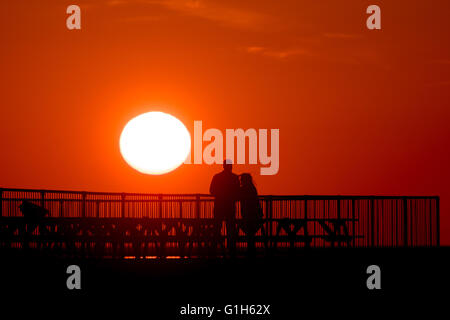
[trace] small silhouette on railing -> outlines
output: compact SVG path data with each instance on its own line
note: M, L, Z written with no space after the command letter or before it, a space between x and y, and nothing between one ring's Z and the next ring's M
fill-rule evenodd
M45 217L48 215L49 211L43 207L35 204L31 202L24 200L19 208L26 221L24 233L25 238L24 244L24 248L28 248L28 239L36 229Z
M239 198L240 186L239 176L232 172L232 161L227 159L223 163L223 171L213 176L210 187L210 193L215 197L214 202L214 217L216 225L216 241L220 238L222 223L224 221L226 226L227 246L231 256L235 256L237 230L235 213L236 209L236 201Z
M22 203L19 207L20 211L21 211L24 218L30 221L37 222L44 218L49 212L48 210L43 207L42 207L31 202L24 200Z

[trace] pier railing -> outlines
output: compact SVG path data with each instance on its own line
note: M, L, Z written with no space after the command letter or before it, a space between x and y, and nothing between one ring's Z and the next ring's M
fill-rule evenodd
M156 194L91 192L15 189L2 188L0 192L0 247L11 249L35 249L73 254L109 256L187 256L211 253L211 247L226 251L230 241L225 224L218 225L213 216L214 199L210 195L198 194ZM259 196L264 215L262 227L254 236L257 252L282 252L304 247L394 247L439 246L439 197L435 196L271 196ZM24 218L19 206L25 201L47 209L48 215L39 221L30 221ZM240 206L237 202L236 222L238 233L232 238L241 252L246 250L248 238L240 216Z

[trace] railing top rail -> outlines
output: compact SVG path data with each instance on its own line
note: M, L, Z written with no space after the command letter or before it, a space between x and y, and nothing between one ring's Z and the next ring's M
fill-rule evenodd
M115 195L119 196L123 195L128 196L189 196L196 197L194 196L213 197L208 194L180 194L182 193L173 194L163 193L165 194L157 193L141 193L119 192L99 192L95 191L71 190L64 190L42 189L36 189L14 188L8 188L0 187L0 191L21 192L49 193L72 194L76 194L99 195Z
M439 199L439 196L415 196L393 195L263 195L259 196L264 199L265 198L275 200L368 200L372 199L376 200L393 199L432 199L436 200Z
M260 198L264 200L364 200L401 199L431 199L438 200L439 196L435 195L431 196L427 196L411 195L407 196L401 195L260 195ZM171 197L175 196L180 197L193 197L212 198L211 194L203 194L199 193L189 194L164 194L142 193L114 192L77 191L71 190L32 189L15 188L0 188L0 191L21 192L50 193L88 195L121 196L154 196Z

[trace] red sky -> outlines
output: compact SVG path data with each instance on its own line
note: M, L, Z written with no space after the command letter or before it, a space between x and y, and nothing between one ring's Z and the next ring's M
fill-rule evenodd
M280 172L274 176L259 176L259 166L236 166L236 172L253 172L260 194L356 194L441 195L442 242L450 245L450 153L449 149L450 121L450 29L448 25L449 1L246 1L133 0L99 1L21 1L3 0L0 4L0 37L2 41L0 84L0 186L10 187L162 193L207 193L211 177L220 167L203 165L185 165L166 175L154 176L140 174L127 165L120 155L118 141L122 128L133 117L146 111L159 110L173 114L186 124L191 133L194 120L202 120L204 128L280 128ZM80 5L82 12L82 30L69 31L66 27L66 7L71 4ZM378 4L381 8L382 30L368 31L365 25L367 5Z

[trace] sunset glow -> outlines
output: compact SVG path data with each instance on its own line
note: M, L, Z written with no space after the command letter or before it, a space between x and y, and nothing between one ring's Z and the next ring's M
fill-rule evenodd
M261 195L434 195L440 197L442 243L450 245L450 51L448 17L450 1L347 1L255 1L181 0L159 1L7 1L0 1L2 35L0 132L1 138L0 176L3 187L165 194L207 193L213 175L222 169L221 163L226 157L226 129L256 129L256 154L246 139L244 164L238 161L238 137L234 141L234 173L252 173ZM154 150L130 150L120 143L121 133L131 119L151 111L160 111L174 116L185 125L191 136L191 165L183 165L174 159L169 168L153 170L143 154L156 156ZM368 8L372 4L381 8L381 30L367 28ZM80 6L81 29L67 29L68 5ZM260 129L267 129L267 149L260 147ZM272 145L272 129L280 130L278 145ZM195 139L195 121L202 121L202 130ZM220 144L213 132L222 134L222 149L212 147ZM253 165L251 154L258 157ZM262 175L261 169L272 170ZM169 174L161 174L179 166ZM182 152L171 147L170 152Z
M168 114L161 112L149 112L140 115L129 121L123 130L120 139L120 148L122 156L130 166L142 173L149 174L163 174L171 171L181 165L188 155L190 150L190 135L183 123L176 118Z

